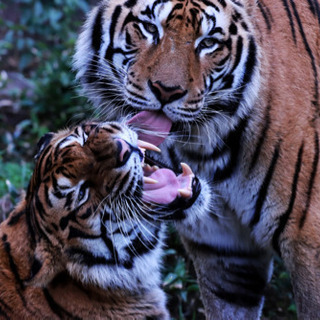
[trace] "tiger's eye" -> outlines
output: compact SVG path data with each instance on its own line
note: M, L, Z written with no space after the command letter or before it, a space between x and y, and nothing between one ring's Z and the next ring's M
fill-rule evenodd
M145 22L144 25L144 29L145 27L146 31L152 34L156 34L158 31L156 25L153 25L155 24Z
M204 38L206 39L202 40L201 45L204 48L209 48L213 46L216 42L217 41L213 38Z

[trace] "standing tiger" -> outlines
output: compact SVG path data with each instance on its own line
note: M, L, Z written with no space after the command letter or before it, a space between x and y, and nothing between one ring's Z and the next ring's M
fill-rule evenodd
M182 224L192 218L194 209L197 215L201 206L206 206L206 184L199 182L186 164L182 164L182 173L177 176L169 169L158 169L144 164L144 151L149 148L157 149L154 145L138 140L136 133L123 124L87 122L72 129L46 135L40 140L36 165L25 198L0 226L0 319L110 319L114 320L153 319L169 319L164 293L160 286L160 263L164 233L163 219L179 218Z
M320 188L319 152L320 74L320 2L314 0L105 0L91 11L77 43L74 66L85 93L109 120L125 118L140 130L140 136L152 141L157 132L161 138L168 136L161 146L163 159L175 169L182 159L190 165L195 174L210 182L213 190L213 208L200 216L189 227L177 228L194 263L208 319L257 319L261 314L265 286L271 277L273 256L276 252L282 257L291 275L298 314L301 319L318 319L320 315Z

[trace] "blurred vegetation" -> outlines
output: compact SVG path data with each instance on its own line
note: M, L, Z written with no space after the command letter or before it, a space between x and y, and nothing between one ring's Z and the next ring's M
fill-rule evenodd
M90 6L97 1L90 0L5 0L0 3L0 192L0 221L10 211L21 195L21 190L26 188L31 174L36 142L45 132L54 131L92 116L93 112L87 105L86 99L82 98L79 89L74 82L74 75L71 71L71 63L75 42L79 29ZM191 261L186 255L177 235L173 228L169 226L168 246L165 257L164 278L163 285L169 297L168 303L173 317L178 320L189 319L204 320L204 313L199 296L199 291ZM296 319L295 306L293 302L289 276L280 261L276 260L273 278L267 290L267 296L263 319Z

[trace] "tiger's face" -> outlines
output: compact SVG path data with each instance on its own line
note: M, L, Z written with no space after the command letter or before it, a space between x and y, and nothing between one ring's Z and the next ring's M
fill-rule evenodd
M96 105L107 111L106 116L115 118L128 113L137 113L142 110L162 112L171 122L192 125L200 125L212 118L223 126L230 118L235 113L238 119L246 112L252 98L253 87L257 85L258 51L248 16L247 1L216 0L206 1L180 1L176 0L164 1L104 1L92 11L85 30L79 38L75 60L75 66L88 94ZM119 102L118 107L109 103L110 98Z
M41 249L40 257L47 251L58 252L57 261L62 271L67 269L71 275L84 282L95 283L102 287L124 287L135 288L138 283L149 283L142 278L154 272L158 275L159 260L162 244L162 209L165 218L176 209L181 209L181 203L191 205L198 195L193 190L195 180L192 172L186 165L182 165L183 173L177 176L171 169L153 167L144 163L144 150L160 151L156 146L137 139L137 134L126 125L114 122L96 123L89 122L69 130L47 134L39 141L36 167L28 189L26 200L29 208L31 225L37 240L46 239L44 247L50 244L48 250ZM154 255L154 264L149 267L149 261ZM158 282L157 277L150 277L150 281Z
M85 215L93 217L98 210L99 205L110 204L123 197L133 197L142 198L143 172L142 166L143 158L142 150L138 146L138 139L135 133L124 126L114 123L102 124L88 123L69 130L53 134L47 134L40 142L40 151L37 162L36 174L33 179L34 187L39 189L38 194L42 193L46 200L47 208L56 224L63 224L61 220L65 214L72 212L78 216Z

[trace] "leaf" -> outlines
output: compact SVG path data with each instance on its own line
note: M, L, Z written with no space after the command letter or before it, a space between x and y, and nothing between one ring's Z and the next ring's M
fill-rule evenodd
M163 281L163 285L166 286L170 285L171 284L175 281L176 281L178 277L177 275L173 273L169 273L164 279Z
M40 1L36 1L34 5L34 13L35 17L40 16L43 14L43 7L41 2Z

